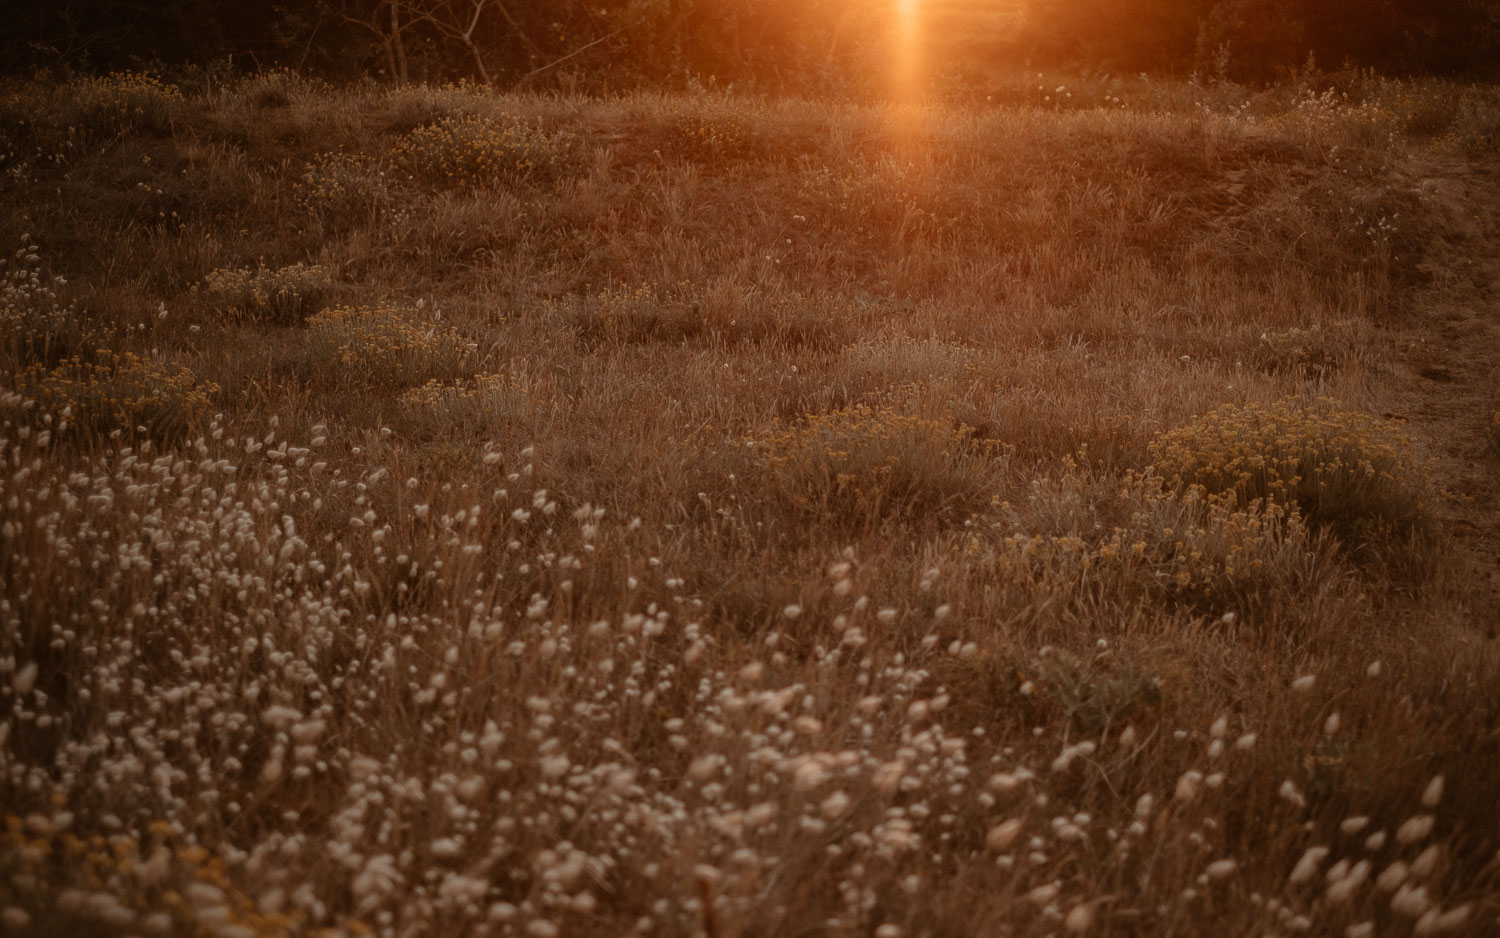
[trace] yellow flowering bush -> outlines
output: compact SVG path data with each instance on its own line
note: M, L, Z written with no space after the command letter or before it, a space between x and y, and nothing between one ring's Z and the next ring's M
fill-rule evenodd
M74 356L50 368L40 362L20 374L20 391L35 400L39 411L65 420L70 424L99 431L144 429L156 436L172 436L185 431L192 422L206 415L218 386L198 379L190 370L127 352L119 353L100 348L88 359Z
M1151 594L1213 609L1244 608L1291 589L1312 578L1317 556L1307 525L1297 510L1273 501L1242 506L1230 495L1215 496L1196 486L1180 491L1164 490L1157 479L1133 479L1127 483L1126 498L1135 507L1127 524L1113 531L1095 552L1102 573L1123 589L1145 588Z
M504 123L480 116L449 117L413 130L398 142L392 154L393 164L414 181L438 188L463 187L485 187L535 176L546 176L556 171L569 153L570 139L564 134L549 134L539 126L525 123L517 119Z
M388 179L380 163L369 155L340 151L324 152L310 162L295 186L295 196L300 204L310 212L328 218L355 216L366 218L379 211L389 200L390 192Z
M1404 436L1389 425L1367 415L1338 411L1326 406L1309 408L1283 401L1273 406L1223 407L1179 429L1159 435L1149 446L1153 471L1173 487L1202 486L1209 494L1230 493L1239 507L1261 502L1295 508L1310 524L1329 526L1345 538L1412 530L1424 517L1423 487Z
M147 75L133 72L114 72L105 76L76 79L65 87L71 98L65 112L65 124L84 136L97 139L134 131L164 133L170 130L174 111L185 98L178 89Z
M449 327L421 321L402 311L390 307L340 306L321 311L308 321L314 346L337 365L345 382L402 386L455 375L477 347Z
M455 381L430 380L425 384L404 392L399 399L402 409L424 436L445 439L493 432L499 428L520 425L530 428L536 407L526 387L512 376L501 374L480 374L471 379Z
M0 907L8 911L7 927L37 923L81 935L139 933L199 936L232 934L268 938L302 933L307 925L305 913L294 909L285 914L262 910L253 898L231 882L225 863L202 847L181 843L171 823L152 821L143 832L79 835L41 815L8 815L0 823Z
M953 515L982 502L987 496L991 460L982 446L972 442L965 428L936 420L859 405L831 412L806 416L790 427L774 426L749 442L761 457L772 491L786 501L825 520L861 527L888 515L922 512L936 516Z
M1298 512L1277 504L1236 505L1232 496L1212 496L1199 486L1177 491L1164 488L1158 478L1130 477L1119 494L1124 520L1105 534L1039 534L1026 531L1040 519L1004 504L1000 513L1002 530L1009 532L991 540L977 539L971 544L969 562L984 570L987 578L1031 593L1076 598L1090 595L1135 596L1212 611L1249 610L1276 601L1315 579L1320 555L1315 541Z
M200 294L234 316L283 324L297 324L317 308L333 283L324 267L299 263L280 268L223 268L212 271L200 286Z

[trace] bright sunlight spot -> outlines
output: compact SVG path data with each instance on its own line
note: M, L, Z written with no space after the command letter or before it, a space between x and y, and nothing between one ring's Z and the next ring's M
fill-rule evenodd
M893 96L898 103L913 103L921 98L922 73L920 0L895 0L896 26L894 30L893 66L892 70Z

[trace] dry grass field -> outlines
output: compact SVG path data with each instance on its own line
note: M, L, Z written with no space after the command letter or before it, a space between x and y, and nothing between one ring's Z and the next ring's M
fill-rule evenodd
M0 931L7 935L752 936L1372 936L1500 934L1500 396L1500 98L1493 89L1343 75L1276 90L1023 74L981 79L941 105L890 107L734 96L499 96L465 88L336 88L273 72L227 85L173 86L136 76L0 86L0 384Z

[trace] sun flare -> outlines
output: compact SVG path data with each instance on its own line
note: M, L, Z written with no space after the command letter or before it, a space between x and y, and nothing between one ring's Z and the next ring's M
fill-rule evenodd
M920 0L895 0L895 28L893 32L893 88L895 100L905 103L913 102L920 97L921 85L921 45Z

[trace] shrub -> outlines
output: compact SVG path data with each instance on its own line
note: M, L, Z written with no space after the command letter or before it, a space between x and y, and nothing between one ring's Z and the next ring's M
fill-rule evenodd
M317 309L331 287L331 279L323 267L299 263L277 269L257 268L223 268L212 271L200 286L200 291L205 298L237 316L282 324L296 324Z
M666 132L663 150L690 160L715 161L754 156L757 150L757 143L753 129L747 126L742 116L748 109L746 105L738 105L736 109L714 109L714 114L688 110L680 104L675 104L663 116Z
M1366 415L1336 411L1326 407L1306 408L1284 401L1273 406L1223 407L1181 428L1158 436L1149 446L1155 472L1174 487L1201 486L1210 494L1231 493L1239 507L1258 502L1295 507L1310 524L1328 526L1344 538L1362 539L1376 534L1409 533L1424 519L1423 488L1403 436L1392 427Z
M1113 600L1138 598L1212 612L1251 611L1286 600L1317 579L1321 569L1315 541L1298 512L1277 504L1237 505L1232 495L1213 496L1196 486L1180 491L1164 488L1159 478L1130 476L1118 494L1119 523L1106 533L1092 534L1088 529L1100 527L1095 505L1076 505L1072 518L1047 518L1075 488L1068 486L1024 507L1001 506L1002 528L1014 531L987 543L978 538L971 544L972 560L989 581L999 581L1027 593L1064 597L1103 596ZM1060 527L1079 533L1032 533Z
M774 427L750 442L762 457L772 492L788 502L825 520L862 527L881 518L905 514L926 514L936 518L950 517L984 503L990 491L992 457L985 445L973 442L966 428L921 417L860 405L806 417L792 427Z
M1330 141L1357 147L1382 147L1387 145L1401 129L1401 118L1382 102L1371 100L1352 103L1347 95L1330 89L1320 94L1305 90L1298 96L1294 107L1272 117L1267 123L1271 127L1284 130L1314 144L1324 146Z
M544 177L556 171L568 153L570 141L565 134L547 134L540 126L528 125L515 118L505 124L483 116L448 117L412 131L398 142L392 155L394 165L416 182L438 188L463 187L482 187L538 176Z
M437 378L453 378L476 347L450 327L422 322L403 312L389 307L355 307L341 306L322 311L309 320L315 348L338 364L343 381L376 385L406 386Z
M1107 654L1086 662L1065 650L1052 648L1038 658L1029 670L1034 673L1042 694L1058 703L1073 726L1083 733L1098 733L1160 708L1163 700L1163 687L1156 676L1127 664L1120 665Z
M1494 411L1492 411L1488 434L1489 443L1491 450L1500 455L1500 389L1493 394Z
M886 231L899 237L915 231L940 227L941 221L933 203L934 194L911 166L886 161L874 166L848 168L838 171L822 166L804 173L800 185L805 215L840 230L851 227Z
M1115 530L1096 550L1100 571L1123 593L1144 588L1150 595L1214 611L1252 608L1289 595L1315 577L1317 554L1309 531L1299 511L1273 501L1242 505L1231 495L1213 496L1197 485L1180 491L1162 489L1158 479L1130 479L1125 490L1126 503L1134 508L1126 525Z
M28 368L20 377L20 390L37 402L37 411L98 432L142 430L156 436L177 436L209 411L212 396L220 390L212 383L200 382L189 369L142 357L130 352L117 353L101 348L88 361L81 357L68 358L52 368L40 363Z
M237 97L258 109L274 109L287 107L300 99L329 94L331 86L317 78L301 75L289 68L272 68L245 77L235 85L234 90Z
M1269 373L1289 373L1310 379L1323 378L1338 368L1341 350L1336 340L1317 325L1307 329L1297 328L1263 333L1252 355L1253 362Z
M326 219L343 219L355 216L370 220L389 201L390 193L388 180L382 166L373 158L364 154L333 151L321 154L309 163L295 187L295 197L305 209Z
M482 374L468 380L446 382L434 379L401 395L400 402L406 414L420 430L420 436L444 440L493 434L496 429L520 426L530 429L537 409L527 389L511 376L499 374Z
M79 79L67 85L73 99L64 113L67 125L89 139L100 139L135 131L162 133L170 132L174 110L185 99L178 89L149 76L132 72L116 72L105 76Z

